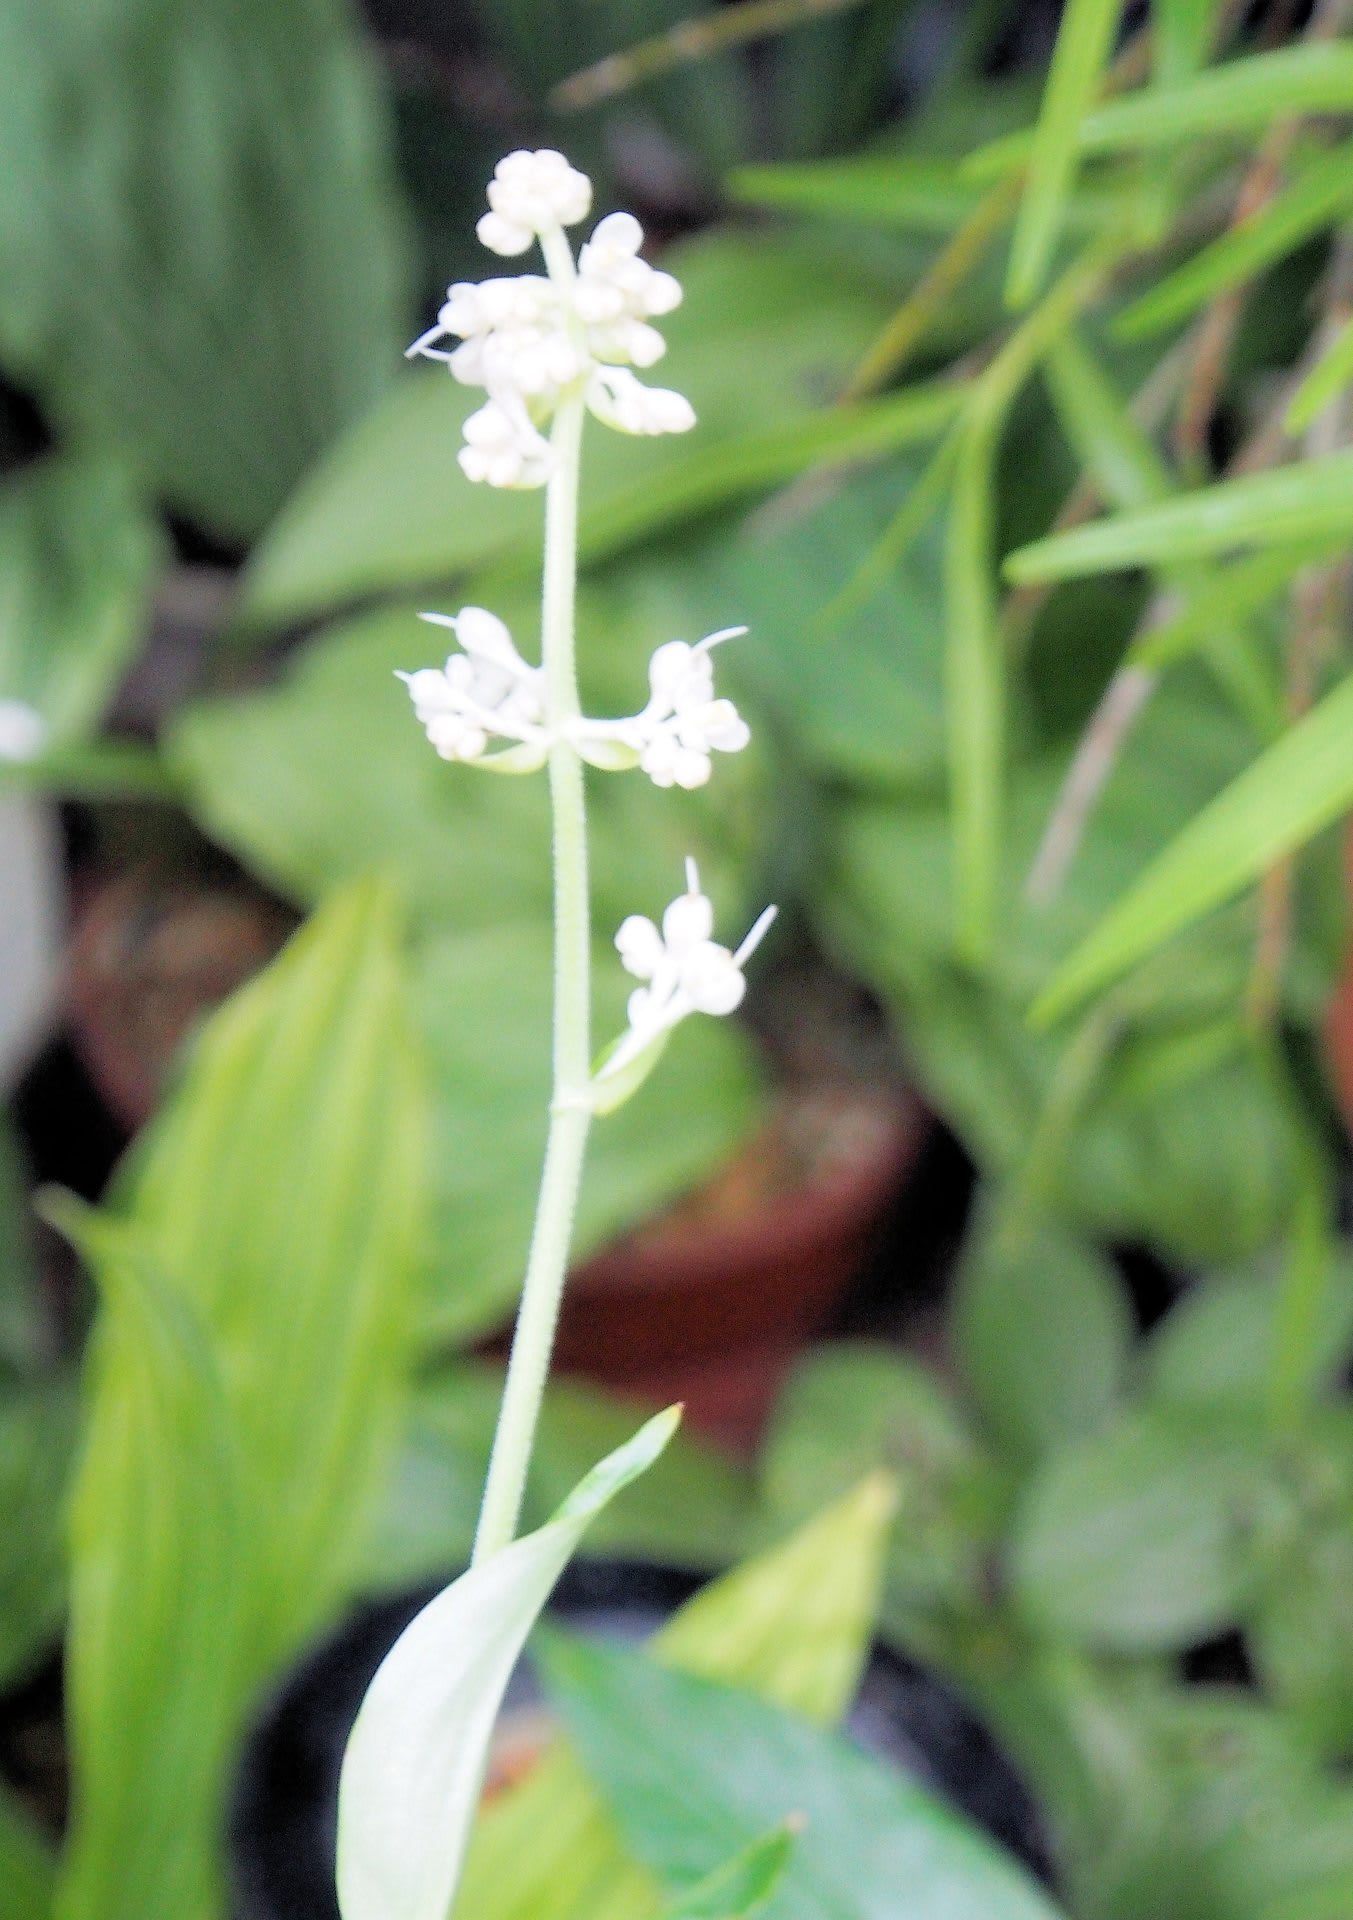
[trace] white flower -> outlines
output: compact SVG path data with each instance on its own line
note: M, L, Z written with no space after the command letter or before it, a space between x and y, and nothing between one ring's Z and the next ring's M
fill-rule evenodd
M597 1077L603 1079L620 1071L693 1011L725 1016L740 1006L746 987L743 969L776 916L776 907L767 907L735 952L713 941L713 913L710 901L700 889L695 861L687 860L687 891L671 902L664 913L661 928L644 916L632 915L623 922L614 941L625 969L644 983L631 994L628 1004L629 1027Z
M426 613L419 617L454 631L463 651L451 655L442 669L428 668L397 676L406 682L417 716L439 756L450 761L478 761L505 771L531 771L545 762L551 738L544 724L544 678L542 669L530 667L519 654L504 623L485 609L468 606L455 616ZM485 758L491 743L497 749Z
M588 176L572 168L562 154L549 148L533 152L516 151L499 161L487 192L491 211L479 220L477 231L482 244L505 257L526 252L537 237L557 227L573 226L585 218L591 206L592 186Z
M591 183L553 150L514 153L500 162L489 188L490 211L479 223L480 238L496 252L516 255L540 239L548 272L451 285L436 322L407 351L447 364L457 381L485 389L488 401L466 424L461 466L470 479L504 487L538 487L547 481L552 460L545 430L564 395L580 391L594 416L618 430L644 435L687 431L696 419L688 400L671 389L645 387L629 369L650 367L665 353L665 341L651 322L681 303L679 282L641 259L642 229L632 215L618 212L600 220L575 262L563 229L585 217L591 203Z
M709 782L713 752L738 752L748 744L751 732L731 700L714 697L712 649L725 640L746 633L745 626L719 630L693 646L683 641L671 641L656 649L649 666L650 699L642 712L620 721L576 721L570 731L578 750L591 764L612 768L637 765L660 787L698 788Z
M47 744L48 726L42 715L26 701L10 698L0 698L0 762L20 763L32 761L40 755Z

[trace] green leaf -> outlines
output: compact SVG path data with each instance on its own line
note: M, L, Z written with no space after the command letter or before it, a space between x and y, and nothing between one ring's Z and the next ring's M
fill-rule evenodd
M1032 140L1027 178L1011 245L1007 298L1009 305L1021 308L1035 296L1046 273L1058 235L1065 199L1074 180L1080 126L1099 89L1121 12L1119 0L1069 0L1061 19L1039 120Z
M0 1920L50 1920L55 1872L52 1853L6 1791L0 1794Z
M788 1809L804 1817L803 1829L769 1913L783 1920L895 1920L900 1887L919 1911L938 1920L1052 1920L1054 1906L1000 1850L899 1772L829 1732L726 1685L671 1671L635 1652L551 1633L541 1651L545 1680L627 1840L647 1866L679 1893Z
M955 946L962 957L976 966L986 962L994 936L997 880L1004 824L1006 675L997 621L994 543L997 437L993 422L983 422L964 433L959 445L945 545L945 685L954 859Z
M382 1591L416 1588L468 1558L502 1393L502 1368L468 1361L439 1366L420 1376L411 1393L399 1459L386 1487L357 1574L364 1591ZM696 1568L720 1567L736 1554L749 1534L755 1496L749 1471L687 1434L679 1432L653 1467L619 1496L590 1526L591 1551ZM556 1379L547 1390L522 1509L524 1530L542 1526L591 1463L620 1445L633 1428L633 1407L573 1381Z
M786 1823L749 1845L721 1867L715 1869L668 1908L662 1920L751 1920L751 1916L760 1913L778 1889L790 1861L797 1836L797 1824Z
M58 1379L17 1385L0 1379L0 1689L21 1682L57 1640L65 1602L65 1505L74 1452L77 1401L70 1382Z
M1189 1290L1152 1334L1147 1347L1146 1393L1170 1405L1263 1417L1271 1387L1281 1283L1271 1258L1242 1272L1211 1277ZM1353 1351L1353 1263L1345 1253L1333 1264L1320 1332L1316 1390L1335 1390Z
M1061 425L1078 457L1108 501L1124 508L1168 497L1175 489L1163 460L1151 440L1136 423L1121 397L1078 331L1073 326L1051 345L1044 363L1044 373Z
M339 1790L337 1879L343 1920L446 1920L458 1887L468 1839L480 1798L485 1760L503 1695L531 1628L595 1514L658 1457L680 1420L677 1408L651 1419L629 1442L592 1469L546 1526L511 1543L451 1584L419 1613L386 1655L367 1692L345 1752Z
M1143 339L1175 326L1207 302L1246 283L1325 228L1339 221L1353 202L1353 145L1344 144L1317 157L1292 182L1251 217L1229 228L1221 237L1195 254L1182 266L1155 284L1119 315L1114 326L1123 339Z
M1353 454L1342 453L1204 487L1159 505L1123 514L1035 542L1012 553L1004 564L1007 577L1016 584L1041 583L1140 566L1164 566L1181 561L1212 557L1243 548L1306 542L1336 541L1353 531Z
M1285 430L1293 436L1304 433L1324 407L1353 381L1353 317L1350 317L1324 355L1302 382L1292 400L1284 422Z
M1034 1008L1034 1021L1047 1024L1111 982L1203 914L1223 903L1281 858L1339 817L1353 801L1353 680L1341 684L1203 809L1143 873L1055 974Z
M105 1296L73 1545L71 1643L77 1762L75 1835L63 1882L69 1920L155 1920L211 1908L230 1765L260 1691L345 1594L402 1394L409 1284L421 1231L424 1116L391 901L370 882L338 894L267 968L204 1027L181 1084L118 1177L110 1210L76 1228Z
M75 1779L73 1827L61 1869L59 1911L75 1920L211 1913L223 1898L222 1870L215 1843L229 1762L223 1737L238 1697L246 1588L238 1573L242 1532L240 1467L220 1372L196 1308L159 1271L144 1233L118 1221L80 1211L67 1199L52 1215L81 1248L97 1275L103 1300L83 1457L72 1513L71 1620L66 1660Z
M114 690L142 644L153 578L161 558L161 543L121 469L99 460L49 457L9 482L0 495L0 700L17 701L32 709L40 723L34 754L67 748L86 737L96 726Z
M1039 1632L1118 1652L1137 1653L1182 1647L1234 1623L1254 1581L1247 1538L1256 1521L1262 1478L1262 1438L1249 1422L1224 1426L1213 1417L1162 1408L1137 1413L1075 1447L1055 1454L1031 1486L1017 1518L1011 1545L1011 1574L1019 1612Z
M0 134L0 171L7 183L0 224L8 280L0 356L75 434L120 448L147 487L217 535L240 540L259 530L331 435L370 406L397 365L406 330L404 249L385 113L348 7L339 0L208 0L187 10L151 0L56 0L8 7L0 24L0 67L11 79Z
M1210 53L1223 12L1222 0L1156 0L1152 16L1154 39L1154 70L1158 83L1168 86L1187 80L1204 65Z
M732 1680L824 1724L838 1718L853 1696L868 1646L892 1506L888 1483L875 1475L787 1540L699 1592L653 1641L656 1652L680 1669ZM661 1901L648 1875L630 1860L573 1753L561 1746L549 1753L516 1788L486 1809L474 1833L462 1894L465 1910L485 1920L629 1920L660 1912Z
M909 1649L932 1657L948 1649L947 1622L981 1608L985 1572L1003 1514L1005 1489L981 1446L943 1385L920 1363L881 1346L834 1341L801 1361L781 1394L763 1450L763 1525L777 1527L800 1521L870 1471L886 1470L896 1484L899 1515L890 1539L881 1609L883 1625Z
M1090 1246L1052 1223L1004 1221L999 1203L964 1252L954 1309L956 1356L983 1417L999 1441L1018 1458L1029 1461L1091 1433L1109 1418L1124 1388L1131 1345L1130 1311L1114 1268Z
M1082 155L1194 143L1205 137L1263 129L1287 114L1346 113L1353 109L1353 47L1343 41L1292 46L1272 52L1248 55L1208 69L1176 84L1154 86L1099 105L1079 120L1075 144ZM1033 146L1028 133L1000 139L970 156L968 170L974 179L990 178L1025 162Z
M670 345L662 380L689 396L700 420L696 433L641 441L597 428L589 433L580 542L585 560L598 559L733 497L774 485L820 458L848 458L936 437L961 401L961 386L933 384L860 409L819 411L887 315L887 298L825 263L811 243L763 240L753 251L735 234L712 234L673 253L667 261L685 285L684 307L663 323ZM456 470L455 450L473 398L444 372L409 374L309 477L254 557L239 613L242 630L276 626L371 594L424 586L487 568L533 576L538 564L542 506L538 496L469 485ZM773 327L777 352L767 357L764 340Z

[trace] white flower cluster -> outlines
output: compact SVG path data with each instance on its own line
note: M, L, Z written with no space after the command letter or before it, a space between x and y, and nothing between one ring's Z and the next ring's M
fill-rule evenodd
M483 608L467 607L454 616L425 613L421 618L454 631L463 651L452 654L442 669L428 668L400 675L408 687L417 716L438 754L446 760L473 762L501 771L526 772L543 765L554 736L546 722L543 669L530 667L517 650L504 623ZM649 667L650 700L638 714L612 721L575 717L566 723L567 738L589 764L612 770L638 766L660 787L696 788L709 781L713 752L738 752L750 741L750 731L731 700L714 697L711 648L747 629L730 627L692 646L677 640L657 648Z
M490 210L478 223L480 240L499 255L519 255L539 239L548 272L451 285L437 321L407 351L445 363L460 382L485 389L486 403L466 421L460 463L469 479L500 487L538 487L550 477L551 450L544 431L565 394L581 390L590 411L605 424L636 435L682 432L694 425L694 412L682 394L644 385L629 368L650 368L665 351L665 341L650 321L672 311L682 299L678 281L640 259L643 231L631 214L614 213L601 220L575 260L563 229L584 219L591 205L591 182L555 151L514 152L499 163L488 191ZM459 340L449 351L438 343Z
M727 1016L741 1004L746 986L743 969L776 917L776 907L766 907L735 952L713 941L713 909L709 899L701 890L695 861L686 860L687 889L667 906L660 927L643 915L628 916L617 932L615 943L625 969L644 983L631 994L628 1004L628 1029L597 1076L602 1080L618 1074L691 1012Z
M0 762L23 763L37 759L47 745L48 727L42 715L28 703L18 699L0 698Z

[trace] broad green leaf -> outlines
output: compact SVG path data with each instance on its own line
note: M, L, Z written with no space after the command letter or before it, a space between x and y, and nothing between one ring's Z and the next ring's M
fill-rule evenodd
M1090 110L1079 122L1075 141L1080 154L1093 154L1194 143L1205 137L1267 128L1281 116L1353 111L1353 44L1337 41L1292 46L1268 53L1251 54L1205 70L1182 82L1143 89ZM970 156L968 170L975 179L990 178L1026 162L1033 144L1028 133L1001 138Z
M920 1913L942 1920L1052 1920L1054 1905L1000 1849L896 1769L833 1734L738 1689L666 1668L637 1652L551 1633L541 1652L545 1680L626 1839L649 1868L679 1893L789 1810L803 1817L804 1826L767 1915L784 1920L896 1920L900 1888Z
M1005 563L1006 575L1015 584L1040 583L1141 566L1165 566L1181 561L1213 557L1244 548L1335 541L1353 532L1353 454L1342 453L1215 484L1151 507L1124 514L1037 541L1012 553Z
M78 1242L98 1277L102 1297L83 1457L72 1513L70 1627L66 1658L74 1774L74 1811L55 1910L62 1920L137 1920L217 1912L224 1894L217 1838L229 1765L228 1732L237 1713L244 1661L242 1632L249 1593L239 1574L243 1530L241 1468L219 1366L196 1306L162 1274L143 1230L102 1216L81 1213L67 1200L53 1216Z
M436 1343L465 1339L502 1323L512 1312L524 1269L548 1117L551 945L543 920L511 923L423 943L415 957L415 1009L433 1096L432 1236L417 1316L420 1333ZM616 1117L601 1116L590 1136L574 1244L577 1258L669 1203L718 1169L750 1135L762 1112L760 1079L748 1036L729 1022L695 1018L673 1035L659 1072ZM622 1031L628 979L611 944L598 939L595 952L595 1029L599 1034ZM631 894L634 904L661 908L660 886ZM601 926L618 924L619 911L604 908L596 915Z
M863 221L869 225L946 236L973 212L982 196L981 189L961 179L950 159L922 153L864 154L848 158L820 160L805 164L737 167L727 178L725 185L734 200L793 213Z
M0 135L0 171L7 183L0 224L8 284L0 356L73 432L120 448L148 489L217 534L236 541L258 532L332 434L371 405L397 365L407 322L402 226L382 100L343 0L207 0L188 9L155 0L23 0L0 17L0 71L11 77Z
M422 1222L424 1117L391 904L384 890L365 882L334 897L273 964L215 1014L202 1031L181 1084L120 1173L109 1208L79 1229L106 1300L72 1550L72 1665L75 1687L77 1833L63 1885L62 1920L169 1920L212 1911L232 1754L265 1685L345 1594L402 1395L409 1285Z
M54 1860L48 1847L8 1793L0 1793L0 1920L50 1920L55 1873Z
M412 1390L399 1458L383 1493L356 1577L366 1592L416 1588L468 1558L503 1387L502 1368L468 1361L439 1366L418 1378ZM755 1495L749 1471L683 1432L677 1434L654 1466L598 1515L589 1528L590 1551L696 1568L721 1567L741 1549L750 1531ZM557 1378L547 1389L522 1512L525 1531L543 1525L591 1463L620 1445L633 1428L633 1407L575 1382Z
M1353 317L1351 317L1318 363L1302 382L1291 402L1284 424L1288 433L1294 435L1304 433L1324 407L1353 381Z
M62 1379L15 1384L0 1377L0 1687L8 1688L21 1681L57 1640L65 1601L64 1555L67 1487L72 1470L76 1424L76 1397L70 1382Z
M1257 1522L1262 1486L1262 1437L1248 1420L1224 1425L1213 1416L1162 1408L1140 1412L1052 1458L1031 1485L1016 1519L1010 1568L1016 1604L1025 1620L1045 1634L1125 1653L1181 1648L1233 1624L1253 1585L1254 1571L1246 1545Z
M829 1723L844 1713L858 1683L874 1618L892 1503L888 1485L875 1475L783 1542L704 1589L683 1607L653 1643L660 1657L685 1670L730 1680L820 1722ZM661 1913L662 1901L649 1876L628 1858L609 1818L570 1750L562 1745L549 1753L517 1787L484 1811L472 1842L462 1894L465 1910L485 1920L646 1920Z
M1121 12L1119 0L1070 0L1062 15L1038 124L1033 135L1024 192L1011 244L1007 299L1014 308L1024 306L1038 291L1052 256L1068 191L1074 182L1080 126L1099 89Z
M585 558L600 557L726 499L781 481L818 457L849 457L852 439L862 454L937 436L961 397L954 387L926 387L841 416L816 413L886 316L887 298L825 263L810 243L763 240L751 250L737 234L706 236L669 257L685 288L684 307L663 324L670 343L662 380L690 397L700 420L695 433L640 441L593 425L587 437L580 540ZM539 496L472 486L458 472L454 455L473 397L441 372L406 375L380 407L332 452L306 482L255 556L239 613L244 627L270 627L369 595L427 585L491 567L533 575L538 565L542 506ZM777 351L765 354L766 333L773 327Z
M51 1360L53 1342L46 1299L41 1288L30 1235L31 1215L28 1176L14 1127L7 1117L0 1119L0 1382L6 1369L23 1379L32 1376Z
M20 703L36 715L32 757L71 747L95 727L116 686L142 644L153 577L161 557L159 538L140 508L124 472L108 463L50 456L0 490L0 701Z
M762 1911L777 1890L791 1858L797 1834L797 1822L777 1827L761 1839L752 1842L732 1859L716 1869L679 1898L665 1913L662 1920L746 1920Z
M1136 881L1056 973L1034 1008L1034 1020L1047 1024L1117 978L1195 920L1233 896L1274 863L1339 817L1353 801L1353 680L1344 681L1208 805L1181 832Z
M896 1483L899 1510L887 1557L880 1618L889 1633L912 1651L931 1657L948 1650L947 1623L981 1610L985 1569L1004 1514L1005 1492L1002 1480L943 1385L919 1362L883 1347L854 1342L831 1342L802 1361L783 1390L763 1450L763 1526L779 1527L802 1519L870 1471L886 1470Z
M1345 143L1321 155L1298 174L1297 178L1249 219L1237 224L1135 300L1119 316L1114 326L1124 339L1144 339L1176 325L1207 302L1246 283L1319 232L1340 220L1353 204L1353 146Z
M1122 1286L1111 1264L1086 1243L1049 1222L1010 1220L997 1201L964 1252L954 1309L956 1356L982 1415L999 1441L1022 1460L1037 1458L1094 1431L1110 1416L1124 1388L1131 1343L1130 1313Z
M1272 1259L1236 1273L1210 1277L1188 1291L1153 1333L1146 1349L1146 1392L1154 1399L1183 1407L1210 1408L1260 1418L1266 1406L1273 1371L1280 1282ZM1321 1328L1321 1350L1316 1385L1330 1391L1337 1387L1353 1349L1353 1265L1345 1254L1333 1266Z
M592 1469L546 1526L513 1542L453 1582L418 1614L387 1654L368 1689L345 1752L339 1789L337 1881L342 1920L447 1920L459 1884L469 1833L479 1803L488 1748L504 1692L529 1633L594 1515L658 1457L676 1427L680 1409L672 1409L648 1422L631 1440Z

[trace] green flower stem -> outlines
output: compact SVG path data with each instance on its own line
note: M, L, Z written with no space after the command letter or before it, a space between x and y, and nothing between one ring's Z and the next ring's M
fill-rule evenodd
M590 1118L585 1096L590 1073L590 927L583 762L568 739L556 738L548 762L553 824L555 961L554 981L553 1088L545 1162L522 1295L472 1560L475 1565L507 1545L515 1536L558 1321ZM550 438L555 459L546 494L542 637L549 726L556 729L579 713L574 640L578 500L584 403L581 394L561 402Z

